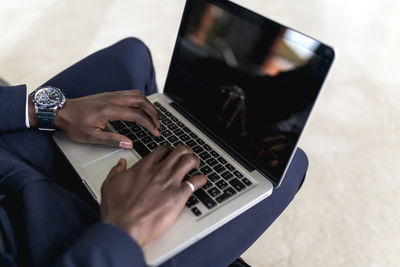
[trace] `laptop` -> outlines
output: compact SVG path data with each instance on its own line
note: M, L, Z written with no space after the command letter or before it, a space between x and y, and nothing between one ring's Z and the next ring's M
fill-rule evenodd
M181 143L188 145L201 160L201 167L188 173L187 177L202 171L208 178L207 184L192 195L172 228L162 236L143 248L147 265L159 265L269 196L281 184L296 149L297 143L334 59L333 49L315 39L280 24L226 0L187 0L178 34L163 93L147 96L159 112L162 137L156 138L134 122L114 121L109 123L108 130L124 134L133 140L133 150L116 149L103 146L77 143L71 140L62 132L55 133L53 138L99 204L101 200L101 186L109 171L121 157L127 159L128 168L160 145L175 146Z

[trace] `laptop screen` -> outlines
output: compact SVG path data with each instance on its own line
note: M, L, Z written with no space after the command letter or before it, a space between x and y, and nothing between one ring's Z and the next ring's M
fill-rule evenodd
M164 93L173 98L177 105L190 113L193 119L211 132L214 137L228 146L247 163L267 176L275 185L279 185L285 170L295 149L299 138L334 57L332 49L311 38L227 1L213 0L188 0L186 6L165 87Z

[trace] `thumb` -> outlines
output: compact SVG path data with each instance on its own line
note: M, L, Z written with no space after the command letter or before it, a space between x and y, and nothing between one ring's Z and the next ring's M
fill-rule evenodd
M114 147L118 147L126 149L132 149L133 145L131 139L125 136L115 133L100 131L95 133L92 137L93 143L103 144L104 145Z

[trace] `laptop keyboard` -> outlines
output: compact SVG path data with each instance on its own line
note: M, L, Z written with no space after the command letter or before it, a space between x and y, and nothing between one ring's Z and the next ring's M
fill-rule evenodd
M186 176L185 179L198 173L202 173L207 176L207 183L190 197L186 205L196 217L201 216L202 213L198 206L200 202L209 210L215 209L217 206L222 204L233 196L242 192L252 185L252 182L230 164L225 158L221 156L209 145L195 134L164 107L158 101L152 104L154 104L158 112L161 125L160 129L161 137L154 137L145 129L139 125L133 122L121 121L114 121L110 123L116 131L128 137L132 140L134 149L143 157L161 145L175 147L179 144L184 144L191 147L201 161L200 168L191 170Z

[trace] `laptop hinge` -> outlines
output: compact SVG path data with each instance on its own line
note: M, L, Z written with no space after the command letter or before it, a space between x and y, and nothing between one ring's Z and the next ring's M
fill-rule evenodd
M187 119L193 124L197 127L213 141L218 145L221 147L231 156L244 167L247 171L251 172L255 170L251 163L250 163L243 157L237 152L235 150L225 143L197 120L193 118L193 116L183 108L174 102L173 102L169 105L178 111Z

